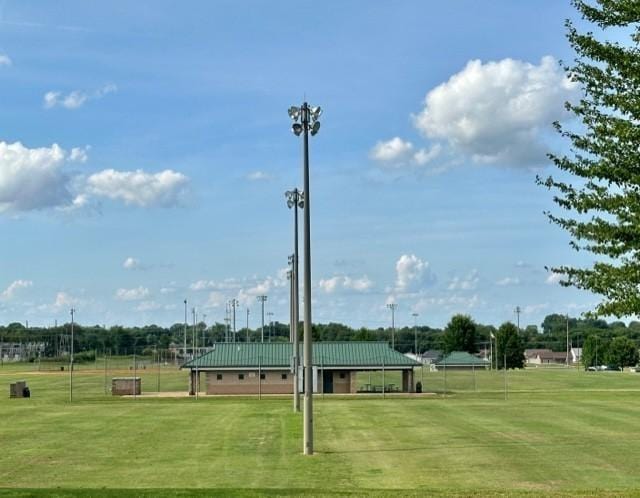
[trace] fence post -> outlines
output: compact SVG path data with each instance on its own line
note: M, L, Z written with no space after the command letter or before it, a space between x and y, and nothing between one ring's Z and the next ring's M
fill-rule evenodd
M473 376L474 388L474 392L477 392L477 382L475 369L475 365L473 364L472 363Z
M134 351L133 358L134 375L133 378L133 395L135 400L136 398L136 390L137 392L136 385L136 378L137 370L136 355Z
M384 358L382 358L382 390L383 398L385 398L385 371Z
M261 356L259 356L258 361L258 390L259 400L261 400L261 377L262 373L261 368Z
M504 355L504 362L503 366L504 370L504 397L505 401L507 400L508 396L507 374L506 356L506 352Z
M443 397L446 397L447 387L446 367L446 357L443 361L444 379L443 378L444 386Z

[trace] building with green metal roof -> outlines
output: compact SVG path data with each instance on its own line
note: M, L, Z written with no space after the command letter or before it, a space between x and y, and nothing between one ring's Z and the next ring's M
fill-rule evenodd
M200 371L205 377L207 394L288 394L293 392L293 343L216 343L204 354L183 364L181 368L190 370L190 393L194 394L194 386L199 384ZM360 371L402 371L402 386L386 385L378 386L383 389L413 392L413 370L419 363L390 348L387 342L355 342L317 342L313 344L314 391L326 393L354 393L360 391L375 390L376 386L358 385L356 373ZM301 343L298 355L300 365L302 364L303 352ZM302 368L299 368L300 377L298 381L302 390Z
M453 351L436 362L435 365L437 369L453 369L460 370L488 368L489 364L488 360L477 357L465 351Z

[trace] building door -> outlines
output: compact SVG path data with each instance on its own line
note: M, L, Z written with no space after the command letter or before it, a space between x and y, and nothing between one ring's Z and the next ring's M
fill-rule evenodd
M333 371L323 371L323 392L326 393L333 393Z

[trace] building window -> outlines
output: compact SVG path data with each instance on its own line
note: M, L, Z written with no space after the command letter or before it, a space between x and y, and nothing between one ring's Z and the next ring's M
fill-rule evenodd
M260 374L260 379L263 380L265 379L265 374L263 373Z
M339 375L340 379L344 379L346 376L347 375L343 372L342 371Z
M287 379L287 375L288 374L285 373L281 374L281 376L282 380L286 380Z
M244 374L238 374L238 379L240 380L244 380Z
M216 379L218 380L222 380L223 379L223 375L219 373L216 375Z

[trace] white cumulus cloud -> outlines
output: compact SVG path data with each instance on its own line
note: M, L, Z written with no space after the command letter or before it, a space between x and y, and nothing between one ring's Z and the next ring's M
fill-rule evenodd
M366 292L373 286L373 282L365 275L359 278L354 278L344 275L340 275L325 279L321 279L318 284L321 289L326 293L330 294L342 289L347 290L352 290L358 292Z
M472 290L476 288L479 282L479 277L478 272L475 268L467 275L463 277L455 276L452 278L448 285L448 290Z
M61 147L54 143L51 147L31 148L26 147L19 142L9 143L2 141L0 145L0 212L7 211L28 211L69 204L72 199L69 183L69 176L62 170L68 154Z
M411 153L413 149L413 145L409 142L403 140L399 137L395 137L387 141L378 141L369 154L371 158L378 161L397 161L404 158Z
M546 284L550 285L554 285L559 283L562 278L562 275L558 273L550 273L546 279Z
M19 289L30 288L33 284L33 282L29 280L24 280L20 279L12 282L0 295L0 299L11 299Z
M116 86L112 84L107 84L93 92L89 92L78 90L71 91L66 95L59 91L50 91L46 92L43 98L43 104L46 109L50 109L56 107L61 107L72 110L81 107L89 100L95 100L103 98L104 96L117 90Z
M134 307L135 311L143 312L154 311L161 309L163 306L160 304L154 301L143 301L136 306Z
M435 278L431 272L429 263L412 254L402 254L396 263L396 290L399 292L408 292L418 290L425 285L433 282Z
M415 126L429 139L446 140L452 150L468 156L478 163L506 163L510 165L536 165L545 160L545 147L541 140L540 132L554 121L562 118L565 112L563 104L573 96L578 84L569 80L553 57L545 56L538 65L508 58L484 63L479 60L472 60L458 73L429 92L424 100L424 107L414 118Z
M271 180L273 177L269 174L263 171L257 170L258 171L254 171L247 174L246 177L249 181L264 181Z
M0 66L10 66L12 65L12 61L9 56L8 56L5 54L0 54Z
M120 288L116 290L115 297L117 300L128 301L134 301L143 299L149 295L149 289L145 287L139 286L139 287L128 289L124 288Z
M140 262L138 259L131 257L127 257L123 263L123 268L127 269L132 270L140 268Z
M97 196L122 201L128 205L136 205L142 207L156 206L167 207L174 206L179 204L186 190L188 178L181 173L170 170L165 170L158 173L149 173L139 169L134 171L117 171L113 169L108 169L88 176L86 183L88 193Z

